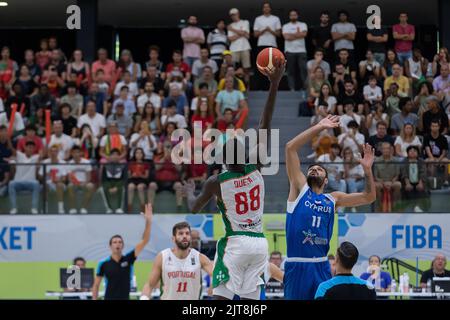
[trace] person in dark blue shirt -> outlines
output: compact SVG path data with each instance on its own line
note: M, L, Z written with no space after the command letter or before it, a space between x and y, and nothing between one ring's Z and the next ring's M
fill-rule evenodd
M362 274L361 274L360 278L364 280L368 281L374 285L377 290L386 291L390 291L391 281L392 281L391 276L389 273L381 270L381 259L378 255L373 255L369 257L369 264L368 271Z
M352 273L352 269L358 259L359 253L357 248L351 242L343 242L337 250L336 257L336 275L332 278L320 284L315 295L315 299L334 300L376 300L376 293L373 286L366 281L354 276Z

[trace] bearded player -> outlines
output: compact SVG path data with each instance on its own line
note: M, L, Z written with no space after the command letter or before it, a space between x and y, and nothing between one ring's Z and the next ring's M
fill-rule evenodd
M365 190L360 193L333 192L329 194L324 194L324 189L328 183L327 172L325 168L317 164L309 166L306 177L301 171L298 150L323 130L337 128L339 124L339 116L328 116L314 126L303 132L287 143L285 150L287 173L290 185L289 195L287 203L286 233L287 245L287 257L285 265L285 298L295 300L313 300L318 286L322 282L332 277L327 256L329 249L329 243L332 236L334 216L338 207L352 207L371 204L376 198L376 191L372 171L372 166L374 159L374 149L367 143L363 149L364 153L363 158L359 161L364 170L365 178Z
M187 183L184 188L188 201L188 206L192 212L199 212L213 197L217 197L217 203L225 225L226 236L218 241L217 246L213 276L213 294L215 299L226 300L232 300L236 295L243 299L260 300L261 286L264 282L261 276L264 272L268 262L268 244L263 232L262 218L264 207L264 181L261 172L262 165L260 159L254 164L238 164L237 139L231 139L223 146L223 153L227 157L226 171L212 176L206 181L202 191L197 198L194 194L195 186L191 183ZM269 130L279 83L285 69L285 62L276 57L274 63L274 69L265 72L270 81L269 95L258 128ZM230 142L234 145L234 151L227 148ZM229 161L230 151L234 157L231 165ZM258 141L258 145L264 142Z

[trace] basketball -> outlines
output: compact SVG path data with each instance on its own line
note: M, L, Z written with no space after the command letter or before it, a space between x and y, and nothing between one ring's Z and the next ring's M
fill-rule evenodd
M275 57L279 57L283 63L285 60L284 54L278 49L276 48L270 47L262 50L257 56L256 64L258 69L261 73L265 74L266 71L270 71L274 68L274 64L273 64Z

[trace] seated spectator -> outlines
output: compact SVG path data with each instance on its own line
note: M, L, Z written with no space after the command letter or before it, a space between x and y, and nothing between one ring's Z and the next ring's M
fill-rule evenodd
M188 64L184 62L182 58L182 54L180 50L174 50L172 57L172 62L167 65L166 70L166 74L168 74L175 70L176 70L180 71L183 75L183 79L187 81L188 83L191 79L191 69Z
M402 128L399 135L396 138L394 143L395 151L395 156L403 158L407 158L407 149L411 146L416 146L420 150L422 144L419 138L416 134L415 130L415 126L411 123L406 122Z
M420 154L418 146L411 145L406 149L407 156L405 159L404 164L401 168L401 176L403 187L404 195L406 199L413 200L416 204L414 207L414 212L427 212L430 207L430 201L427 189L427 180L425 167L422 161L419 157Z
M194 85L194 93L195 95L199 95L199 88L200 84L206 83L208 86L208 94L212 96L216 95L218 85L216 80L214 79L214 75L212 71L212 67L207 66L203 68L203 71L199 77L195 80Z
M87 209L94 193L95 186L91 181L91 175L92 167L89 160L82 158L81 148L78 146L74 146L71 153L73 158L68 163L67 169L68 183L69 207L70 207L69 214L76 214L77 211L75 203L79 203L75 199L76 194L74 193L80 190L84 193L84 199L81 204L80 213L83 214L87 214L88 213Z
M380 157L382 154L382 143L387 142L393 146L394 146L394 140L391 136L387 135L387 123L383 121L379 121L376 125L376 134L369 137L368 143L374 148L375 148L375 156Z
M362 119L362 117L354 112L355 108L355 104L354 100L350 99L348 99L342 102L345 113L340 118L340 128L343 133L347 132L349 122L354 121L358 124L358 127L361 123Z
M442 65L450 63L450 57L448 49L446 47L442 47L439 49L439 53L434 56L432 63L432 74L436 77L440 75L440 70Z
M218 78L221 79L225 78L227 73L231 68L235 70L239 64L233 60L232 52L229 50L224 50L222 53L222 62L220 67L219 76Z
M41 78L41 84L43 80L43 79L48 76L45 70L50 70L53 65L54 69L55 70L51 70L58 79L58 82L62 85L60 86L64 86L64 82L67 78L67 68L66 59L64 54L60 49L56 48L54 48L51 52L51 56L50 60L47 65L43 68L44 72Z
M65 85L65 78L63 78L59 75L57 67L53 64L49 64L44 71L43 75L41 79L41 85L47 86L49 96L53 98L57 103L61 95L62 90ZM67 82L73 82L77 83L77 76L76 72L69 75ZM76 87L79 91L83 93L81 85Z
M174 146L180 141L172 141L172 133L178 128L176 123L174 122L169 122L165 125L163 133L160 136L159 143L166 144L170 144L173 146ZM162 148L160 151L163 150Z
M128 99L134 101L135 97L138 96L139 93L136 80L132 82L132 77L130 72L127 70L123 72L123 74L122 81L119 81L116 85L114 91L114 96L117 98ZM122 96L122 90L123 86L128 88L127 92L127 96Z
M383 98L383 96L382 89L378 86L377 85L377 81L376 76L372 75L368 77L368 84L363 87L363 91L364 99L369 102L370 106L377 102L382 102Z
M227 109L231 109L236 114L241 110L248 108L246 101L242 92L234 89L234 79L231 77L227 77L225 83L225 89L219 92L216 98L216 113L220 120L223 116L223 112Z
M55 121L61 121L63 128L63 133L73 138L75 138L77 134L77 119L71 115L71 105L67 103L64 103L60 105L59 109L59 113L55 119Z
M10 200L10 214L15 214L18 212L17 207L17 192L24 191L32 191L31 214L38 214L38 207L40 186L36 177L37 169L37 165L40 160L40 156L35 151L35 142L32 140L27 140L24 146L24 152L17 150L15 157L11 157L10 163L16 163L21 165L16 166L14 178L9 183L8 188L8 192Z
M159 114L151 102L147 102L144 106L142 111L142 115L136 115L135 119L135 123L134 127L133 132L137 132L139 131L141 127L140 122L142 121L146 121L152 134L159 136L161 133L161 123Z
M429 281L433 281L434 276L435 277L439 277L441 278L446 277L450 277L450 271L445 269L446 265L446 257L442 254L437 254L433 260L431 264L431 268L423 272L422 277L421 275L420 286L423 288L427 288L428 284Z
M41 74L42 74L42 70L40 66L35 62L35 58L34 51L30 49L26 49L24 53L24 63L28 68L31 76L36 83L39 83Z
M137 99L137 103L138 111L142 114L144 107L148 101L151 103L153 107L157 109L159 114L159 112L161 107L161 99L159 95L155 93L154 92L154 86L152 82L146 82L145 85L144 89L144 93L140 95Z
M98 87L98 92L102 94L103 95L103 99L108 100L110 99L111 95L110 93L111 89L110 85L108 83L105 79L105 74L103 70L104 69L98 69L95 76L95 80L94 82Z
M183 77L182 73L181 72L177 70L173 70L172 72L168 73L167 74L166 81L164 87L166 90L170 90L171 85L172 86L176 86L184 96L186 93L191 91L191 83L186 81Z
M104 196L105 205L107 214L110 214L114 212L117 214L123 214L124 212L122 207L123 203L125 183L125 173L126 165L122 163L122 159L121 150L114 148L111 151L107 160L100 168L101 173L102 193Z
M44 108L52 111L52 115L55 116L57 112L56 106L57 108L57 106L55 98L50 94L49 87L45 84L41 84L39 87L39 92L31 98L31 105L30 114L34 114L39 108Z
M374 136L377 132L376 126L378 122L382 121L386 123L387 125L389 122L389 116L384 111L384 106L382 102L376 102L371 108L371 112L367 115L366 120L366 127L368 130L369 136Z
M446 138L440 133L441 126L439 120L433 119L431 123L430 133L424 136L423 147L424 147L425 161L430 163L429 168L429 175L432 177L436 177L436 172L438 168L442 168L444 179L444 185L447 186L449 185L448 178L448 173L447 166L449 161L448 156L448 142Z
M328 79L330 74L331 74L330 64L324 60L324 53L323 49L319 48L317 48L314 53L314 59L307 61L308 78L312 77L317 67L321 67L325 75L325 79Z
M0 198L6 195L8 188L8 184L11 177L10 167L8 162L13 154L14 150L11 141L8 136L7 128L3 125L0 125Z
M355 88L358 86L357 79L357 66L354 61L350 57L350 53L348 49L344 48L343 48L339 50L338 51L338 55L333 72L337 72L337 68L335 67L339 64L342 64L344 68L344 74L350 78Z
M78 146L82 155L82 158L89 160L93 160L93 161L97 160L97 151L99 140L93 133L89 125L90 124L85 124L79 129L80 133L74 140L74 146ZM71 150L71 154L73 153Z
M9 131L10 125L10 121L13 121L11 120L12 118L14 122L11 128L10 137L11 139L15 140L23 134L25 128L24 121L20 113L21 112L16 112L13 117L12 114L12 110L10 109L5 112L0 113L0 124L1 126L5 126Z
M116 113L116 109L119 104L123 105L124 109L124 114L130 117L137 111L136 106L133 99L130 98L128 94L128 88L127 86L123 86L120 91L120 95L119 96L114 102L112 108L112 113Z
M365 184L364 175L364 171L358 160L355 158L353 150L349 147L345 147L343 151L344 170L344 174L343 176L345 180L347 185L348 193L353 193L362 192L364 189L364 182ZM351 212L356 212L356 208L355 207L351 208Z
M3 83L6 89L10 90L15 80L15 75L18 69L18 65L16 61L12 60L10 57L10 51L9 47L5 46L1 48L0 64L2 65L2 69L0 71L0 83Z
M12 105L15 104L17 105L17 109L21 114L22 118L28 118L30 115L31 102L29 97L26 96L23 90L21 85L18 83L14 83L12 89L11 95L6 99L4 106L3 107L3 102L1 98L0 99L0 112L7 111L11 111Z
M35 113L29 117L28 121L29 125L34 127L36 132L36 136L40 138L44 138L46 135L46 110L43 108L38 108Z
M386 78L384 82L384 90L386 95L392 83L396 83L398 86L398 94L403 97L405 97L409 95L410 94L410 90L409 79L403 75L402 74L402 69L401 65L396 63L392 67L392 75Z
M401 110L399 106L401 97L398 94L398 86L396 83L392 83L388 92L385 102L386 106L386 110L389 116L390 117L394 116L393 115L401 112Z
M219 85L218 83L217 90L220 91L225 90L225 85L226 79L231 76L234 80L234 89L237 90L241 91L243 93L247 90L244 81L237 76L235 68L229 65L226 69L226 73L224 73L224 76L220 78Z
M197 95L191 100L191 104L190 111L192 114L196 110L199 103L199 100L203 99L207 99L209 105L214 106L214 99L215 95L211 95L209 89L208 84L203 82L198 85Z
M166 109L166 114L162 115L161 118L161 125L163 129L168 123L172 122L176 124L177 128L179 128L183 129L188 127L187 123L186 122L186 118L182 115L177 113L177 105L175 101L172 100L168 102Z
M58 150L58 158L61 160L67 160L70 156L70 152L73 146L73 139L69 136L63 133L63 125L61 121L55 120L53 123L53 133L50 138L50 140L48 144L48 148L52 148L55 145Z
M187 120L189 116L189 110L188 101L186 97L179 88L179 87L175 85L171 85L170 88L169 95L164 99L163 104L163 109L162 113L168 112L169 104L173 103L174 101L176 108L176 113L185 117L186 117Z
M48 39L44 38L40 40L40 51L37 51L35 55L36 61L36 62L40 67L42 70L50 61L51 55L52 53L48 46Z
M381 212L390 212L392 209L392 204L395 204L400 198L401 185L400 178L400 165L394 161L393 155L392 146L389 142L381 142L381 156L376 158L374 169L374 176L377 194L377 209ZM384 195L385 193L389 193L391 200L385 202ZM380 208L382 204L384 208Z
M428 110L427 105L427 98L432 94L433 90L433 89L432 85L428 82L423 82L419 85L418 90L418 94L415 96L414 101L414 112L419 116L417 117L421 118L424 112Z
M163 62L159 60L160 49L159 47L155 45L151 45L149 48L149 60L145 62L145 64L143 70L143 78L147 77L148 75L148 68L151 67L155 68L156 72L156 76L160 78L165 79L164 64Z
M135 155L136 149L141 149L144 154L143 160L148 161L152 161L154 153L157 147L157 143L156 139L152 133L149 124L146 120L142 120L140 123L139 131L132 134L129 144L130 154Z
M195 128L196 124L196 122L200 122L201 124L202 131L204 132L208 129L212 128L213 125L215 120L213 114L213 110L209 104L208 105L208 100L205 98L200 99L202 100L198 100L198 105L196 110L191 120L192 124L192 127Z
M386 55L386 59L383 65L382 70L382 77L385 79L390 76L392 76L392 69L395 64L400 64L397 54L394 49L388 49Z
M375 77L375 79L380 79L381 75L381 66L375 59L372 50L368 49L366 52L366 60L364 60L360 61L359 66L359 74L361 81L362 79L362 84L367 84L371 76Z
M314 103L315 99L317 99L320 95L320 91L323 84L327 84L331 86L329 82L325 77L324 71L321 67L317 67L314 71L310 78L309 78L307 82L309 90L308 102L310 103Z
M214 75L217 73L218 69L217 63L213 60L209 58L209 50L206 48L202 48L200 51L200 58L197 60L195 60L192 66L192 75L195 77L199 77L203 74L203 70L206 66L210 67L214 78Z
M152 169L153 164L148 162L144 161L145 154L143 148L137 147L132 154L133 154L131 161L128 166L128 213L132 212L135 191L137 191L138 196L140 205L140 209L143 213L146 202L145 197L145 190L148 189L147 192L148 203L154 203L155 194L157 187L156 183L152 181L154 177L153 168ZM152 173L150 176L150 171ZM156 143L155 148L156 150Z
M89 101L86 106L86 113L82 114L78 120L77 127L80 128L85 124L89 125L95 137L100 138L104 135L106 124L105 117L101 114L96 111L96 105L94 101Z
M411 81L412 86L413 90L413 93L415 93L417 89L417 85L422 81L426 81L426 77L428 65L428 61L422 54L421 50L418 47L413 49L412 57L411 57L404 61L404 66L405 74Z
M67 103L71 106L71 110L72 114L71 115L77 118L79 118L82 113L83 107L83 96L78 93L77 92L77 87L75 83L71 82L69 82L66 87L67 89L67 94L61 97L60 103L63 104Z
M342 63L338 62L339 63L336 63L333 70L332 77L330 80L332 81L333 89L334 93L337 95L345 91L345 82L349 81L353 83L353 81L350 75L346 73L346 69Z
M353 111L358 113L358 115L363 115L364 109L364 97L356 90L354 85L352 81L346 80L344 84L344 91L340 91L340 92L338 96L338 100L337 109L339 114L342 115L343 111L343 106L346 100L352 100L355 104L356 109Z
M111 114L107 119L107 125L108 125L113 122L117 123L118 129L119 129L119 133L127 139L130 135L132 131L133 127L133 121L130 115L125 114L125 109L124 104L120 103L116 104L115 113Z
M81 50L78 49L73 52L72 58L72 62L67 64L67 81L72 81L69 77L73 74L76 74L76 85L80 90L80 92L85 93L89 85L89 82L91 78L90 67L88 63L83 60L83 54Z
M26 97L30 97L36 94L38 90L38 86L34 79L32 77L30 73L30 71L27 65L23 64L20 67L18 76L14 82L12 86L16 84L20 85L23 93Z
M427 100L427 104L428 110L423 113L421 121L419 123L419 129L421 127L422 131L424 135L430 134L431 130L431 124L434 120L438 120L440 124L440 131L443 135L447 135L449 131L448 132L449 124L449 120L447 114L439 104L438 98L435 96L430 96Z
M164 87L165 83L166 73L160 73L158 76L158 69L154 66L147 66L146 76L141 79L139 89L141 94L144 94L145 84L148 82L152 83L154 88L155 93L159 95L164 95ZM160 77L164 74L164 79Z
M106 116L109 111L111 104L107 99L108 98L104 93L100 91L99 85L95 82L90 85L87 95L84 96L85 105L86 105L91 101L95 103L96 109L97 112Z
M337 101L335 97L331 95L331 86L327 83L323 83L321 88L319 97L315 99L314 105L315 107L315 115L311 119L311 126L316 124L329 115L334 115L336 112L336 105Z
M416 128L418 124L418 116L412 112L413 105L411 99L407 97L400 99L399 105L401 112L393 115L391 119L391 127L393 135L398 135L406 123L412 124Z
M119 133L118 123L112 120L108 125L108 133L100 139L100 147L99 154L101 158L101 163L106 163L111 155L112 150L116 149L119 150L119 158L122 163L126 160L127 150L127 141L124 136Z
M18 140L16 149L21 152L25 154L25 147L27 143L27 142L31 141L35 144L33 150L34 154L39 154L42 158L44 154L44 146L40 137L36 135L36 127L32 125L28 125L25 130L25 136L19 139Z
M102 48L100 48L97 52L98 60L94 61L92 65L92 73L94 76L94 81L96 80L95 77L97 70L102 69L104 72L104 80L110 84L111 85L112 85L116 77L116 64L113 60L109 59L108 58L108 53L106 49Z
M51 145L49 149L49 158L42 161L38 174L40 180L44 183L46 183L47 188L47 192L56 192L57 199L58 205L58 214L65 214L64 207L64 194L66 178L66 166L63 164L67 163L58 156L60 151L57 145ZM44 196L48 199L48 193ZM45 169L45 175L44 172L44 167Z
M375 287L375 290L385 292L390 292L391 283L392 279L391 280L391 275L387 272L381 270L381 259L378 255L373 255L369 257L369 265L366 272L362 273L360 277L361 279L366 280Z
M323 164L328 173L328 184L327 186L330 190L335 191L346 192L346 188L347 189L345 180L343 178L344 170L342 162L344 162L340 156L341 152L341 148L339 144L333 144L331 147L331 152L327 154L323 154L317 158L317 162Z
M356 156L363 152L363 148L365 141L365 137L359 131L359 124L353 120L348 123L346 132L343 133L338 136L338 142L342 149L349 147Z
M441 101L449 94L450 90L449 81L450 83L450 78L449 76L450 72L450 68L449 64L444 64L443 66L442 64L440 71L440 75L433 80L433 86L435 93L440 101Z
M123 49L121 53L120 58L117 65L118 67L118 73L122 73L125 76L126 73L129 72L131 82L136 83L142 76L141 66L137 63L133 61L133 57L131 51L127 49ZM131 86L130 89L130 93L133 93L135 97L137 93L135 94L133 86Z
M208 169L208 165L203 162L199 164L194 163L195 157L197 152L201 159L203 155L202 149L196 150L192 147L192 159L191 163L184 165L184 169L182 175L182 181L194 182L196 190L201 190L208 176L207 173Z
M217 124L217 129L223 132L224 132L229 128L235 128L235 124L234 113L232 109L228 108L224 110L222 118L218 119Z

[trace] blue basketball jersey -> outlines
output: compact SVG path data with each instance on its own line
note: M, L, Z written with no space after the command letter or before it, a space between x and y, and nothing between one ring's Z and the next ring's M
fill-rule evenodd
M287 203L286 237L287 243L287 256L290 258L315 258L326 257L329 250L329 243L332 236L335 208L335 199L329 194L317 194L312 191L306 183L295 201Z

